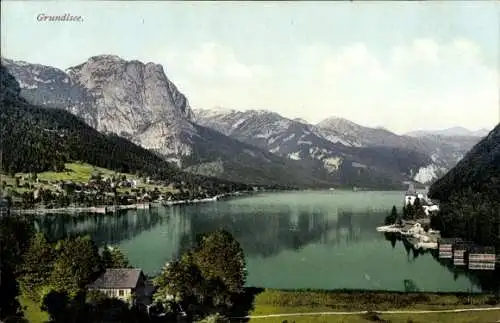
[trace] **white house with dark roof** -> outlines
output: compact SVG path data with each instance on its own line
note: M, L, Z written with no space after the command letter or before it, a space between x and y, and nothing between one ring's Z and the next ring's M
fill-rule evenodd
M108 269L97 279L86 287L90 290L98 290L110 297L119 299L130 304L145 303L147 298L146 291L146 279L141 269L131 268L119 268L115 269Z

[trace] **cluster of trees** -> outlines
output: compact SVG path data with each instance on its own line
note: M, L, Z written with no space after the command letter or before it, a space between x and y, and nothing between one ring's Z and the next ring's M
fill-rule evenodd
M110 300L96 292L88 293L85 286L93 281L107 268L118 268L129 267L128 261L121 251L117 249L106 249L100 254L94 242L88 237L73 237L51 242L41 233L35 233L31 222L21 218L5 217L0 219L0 250L1 268L0 309L0 320L8 322L18 322L22 320L23 314L17 298L21 295L27 298L49 313L52 322L86 322L101 321L102 317L110 316L114 317L119 316L125 318L122 322L138 321L142 314L134 309L129 309L128 305L117 300Z
M167 312L174 313L181 312L188 320L193 321L206 318L211 315L218 315L226 317L234 310L235 306L244 294L244 286L246 278L246 272L244 255L239 243L226 231L221 230L208 234L199 236L197 244L193 249L186 252L177 260L167 264L160 275L154 279L154 283L157 288L153 300Z
M417 197L414 202L413 204L408 204L403 207L402 216L403 220L412 220L421 219L426 217L426 214L424 210L421 202L419 198Z
M386 216L385 220L385 224L388 225L393 224L397 224L401 225L404 219L405 221L420 219L427 217L420 201L417 197L413 204L409 204L404 206L400 215L398 212L396 206L393 206L390 214Z
M470 188L464 191L454 193L450 199L440 204L440 210L437 215L431 218L431 226L441 231L441 234L446 237L460 237L468 241L473 241L481 245L496 247L498 252L500 249L500 200L485 192L476 192Z
M392 209L389 215L386 216L385 221L385 225L399 224L400 226L402 223L402 217L398 214L397 209L395 205L393 205Z

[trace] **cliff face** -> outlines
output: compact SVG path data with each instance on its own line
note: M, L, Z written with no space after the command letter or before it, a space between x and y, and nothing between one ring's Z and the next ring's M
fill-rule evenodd
M3 59L2 62L17 79L22 87L21 95L33 104L59 108L63 108L80 117L89 125L101 132L118 134L147 148L152 149L167 157L185 156L191 153L188 134L195 131L190 121L192 113L188 101L167 78L161 66L152 63L144 64L138 61L126 61L116 56L105 55L93 57L81 65L69 68L66 72L52 67Z

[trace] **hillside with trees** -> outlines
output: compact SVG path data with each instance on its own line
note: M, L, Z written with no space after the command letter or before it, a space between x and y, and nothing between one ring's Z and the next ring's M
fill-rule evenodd
M485 245L497 246L497 253L500 249L500 123L482 140L452 169L443 177L430 187L429 196L440 201L440 211L432 221L432 226L438 228L444 236L453 237L461 237Z
M63 171L65 163L72 161L78 161L124 173L132 173L157 179L168 179L172 182L188 182L192 184L214 186L236 186L241 190L247 186L218 179L183 172L154 153L135 144L119 136L102 134L89 126L79 118L64 110L38 107L29 104L19 96L19 86L15 79L2 66L0 72L1 85L0 92L0 121L1 127L0 132L2 155L2 171L11 174L18 172L24 172Z

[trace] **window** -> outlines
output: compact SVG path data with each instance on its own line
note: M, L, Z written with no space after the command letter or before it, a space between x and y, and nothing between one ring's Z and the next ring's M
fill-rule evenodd
M118 292L119 297L120 296L124 296L124 290L120 289Z

